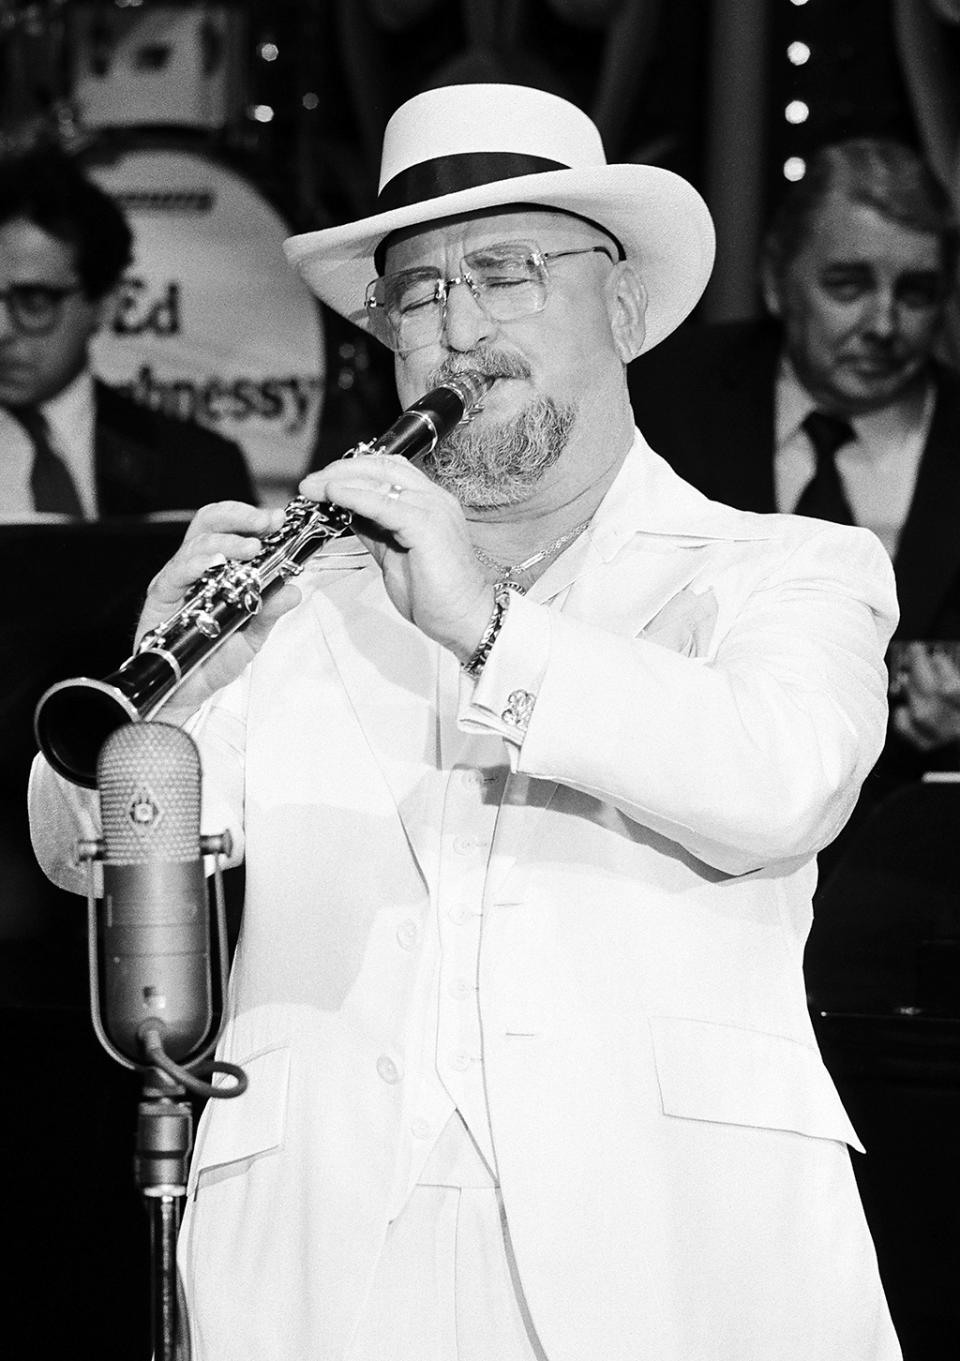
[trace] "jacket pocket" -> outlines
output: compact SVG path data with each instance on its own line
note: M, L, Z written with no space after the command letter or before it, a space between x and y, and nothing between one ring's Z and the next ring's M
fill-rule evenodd
M697 1019L658 1016L649 1018L663 1114L685 1118L792 1131L810 1136L844 1142L860 1152L864 1151L816 1047L783 1036Z
M191 1166L188 1193L192 1193L201 1177L205 1181L218 1169L229 1169L232 1164L245 1163L259 1155L278 1149L283 1143L286 1114L290 1059L290 1048L283 1046L261 1052L241 1061L240 1066L248 1076L248 1088L240 1097L225 1099L210 1099L205 1109Z

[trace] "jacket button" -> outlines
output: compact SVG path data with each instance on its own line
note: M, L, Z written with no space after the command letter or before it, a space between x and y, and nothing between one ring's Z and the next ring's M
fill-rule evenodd
M382 1055L378 1058L376 1066L378 1074L384 1082L391 1084L395 1084L400 1080L401 1074L399 1067L388 1055Z
M411 950L416 943L418 936L418 930L417 923L411 919L407 919L398 926L396 933L396 938L398 943L404 950Z

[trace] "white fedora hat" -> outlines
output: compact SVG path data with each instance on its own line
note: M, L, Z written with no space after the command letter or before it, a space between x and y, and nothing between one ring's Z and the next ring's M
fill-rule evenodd
M464 213L515 204L563 210L592 220L620 241L626 257L636 264L648 294L645 352L674 330L695 306L708 280L714 256L714 229L707 206L689 182L663 168L639 164L607 164L599 132L587 115L566 100L534 87L494 84L469 84L435 88L410 99L394 113L385 129L377 213L355 223L296 235L285 243L286 256L321 300L363 328L369 330L364 303L365 287L376 275L375 252L390 232Z

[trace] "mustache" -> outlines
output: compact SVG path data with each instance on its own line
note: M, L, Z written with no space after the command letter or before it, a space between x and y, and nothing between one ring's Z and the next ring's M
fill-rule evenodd
M533 375L529 365L519 356L488 346L479 346L468 356L450 356L428 376L428 389L439 385L463 372L478 371L492 378L505 378L528 379Z

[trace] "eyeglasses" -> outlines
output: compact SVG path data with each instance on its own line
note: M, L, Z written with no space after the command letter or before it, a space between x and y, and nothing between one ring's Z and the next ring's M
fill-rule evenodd
M504 323L541 312L546 303L550 278L547 261L600 252L613 262L613 255L604 245L544 253L531 243L511 242L489 245L463 256L459 275L445 279L438 268L430 266L389 273L372 281L366 288L365 305L373 334L395 352L404 353L436 343L442 336L448 292L455 284L465 284L489 319Z
M12 284L0 291L0 301L5 303L12 323L22 333L38 336L49 334L59 322L65 298L83 291L83 285L79 282L72 285L58 286L34 283Z

